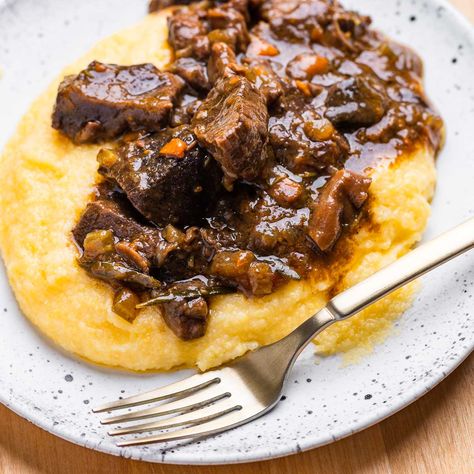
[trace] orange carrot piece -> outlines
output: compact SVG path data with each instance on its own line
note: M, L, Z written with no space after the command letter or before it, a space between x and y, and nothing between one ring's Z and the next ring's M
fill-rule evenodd
M184 141L179 138L173 138L163 146L160 150L160 154L168 155L169 156L173 156L177 158L183 158L187 149L187 145Z

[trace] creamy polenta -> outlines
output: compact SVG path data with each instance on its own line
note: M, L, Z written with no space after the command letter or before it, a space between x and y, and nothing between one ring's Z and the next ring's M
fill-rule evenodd
M143 310L131 325L112 311L113 290L108 284L92 278L77 264L78 251L71 237L71 231L90 197L98 177L96 157L100 145L75 145L51 127L51 115L59 82L59 77L33 104L5 149L0 162L1 185L0 190L0 246L10 281L22 311L39 330L64 349L96 363L140 371L156 369L165 370L178 366L197 367L202 370L218 365L258 347L280 339L326 303L331 294L353 285L405 253L419 240L427 222L435 181L434 152L423 143L391 163L382 159L371 173L372 181L366 212L355 233L346 238L347 256L332 273L314 271L310 279L288 284L269 296L250 299L238 294L215 297L211 303L209 326L204 337L188 342L179 340L165 324L156 307ZM410 304L414 288L410 285L394 293L350 320L336 324L319 336L315 342L318 354L326 355L340 352L352 354L368 351L386 336L395 320ZM150 62L161 68L170 60L165 14L149 15L137 25L102 41L61 75L78 72L93 60L121 64Z

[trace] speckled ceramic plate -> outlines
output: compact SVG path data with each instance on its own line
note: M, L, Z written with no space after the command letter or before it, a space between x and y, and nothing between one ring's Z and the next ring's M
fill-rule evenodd
M89 410L93 406L120 395L125 396L171 382L185 376L184 372L162 375L138 375L102 369L74 359L60 352L43 339L22 316L10 291L4 269L0 267L0 401L27 419L56 435L87 447L118 455L157 462L197 464L243 462L282 456L328 443L365 428L396 412L428 391L451 371L471 352L474 342L474 257L472 253L461 257L424 278L423 289L413 306L396 325L392 335L369 356L356 365L345 368L337 357L316 361L310 347L298 361L286 388L284 400L268 415L240 428L200 442L157 445L123 450L116 448ZM345 0L345 4L373 16L375 26L415 48L426 62L426 89L447 123L447 144L439 159L439 183L426 239L474 214L474 150L474 36L471 25L449 6L442 1L374 0ZM70 2L59 0L0 0L0 147L4 144L31 101L63 67L89 48L98 39L138 20L146 11L145 1L113 0Z

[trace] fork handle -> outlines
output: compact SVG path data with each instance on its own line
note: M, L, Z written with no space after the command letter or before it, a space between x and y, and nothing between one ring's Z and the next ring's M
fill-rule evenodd
M471 218L462 224L411 251L399 259L331 299L326 306L305 321L293 331L281 340L259 350L271 352L271 356L275 361L280 360L285 367L286 374L304 348L318 334L338 320L347 319L391 292L451 259L469 250L474 248L474 218Z
M470 219L413 250L394 262L380 270L361 282L339 294L330 300L326 307L336 320L348 318L395 290L429 271L474 247L474 217Z

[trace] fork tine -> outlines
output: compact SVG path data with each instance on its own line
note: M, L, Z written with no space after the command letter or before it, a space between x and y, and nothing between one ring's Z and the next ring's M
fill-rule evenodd
M165 429L190 424L201 424L224 415L232 411L241 409L241 406L231 399L227 399L224 401L219 401L212 405L163 420L136 425L125 428L114 429L108 432L108 435L113 436L124 435L160 429Z
M154 390L105 404L92 410L94 413L98 413L107 411L111 411L154 402L181 395L203 388L220 381L219 377L210 372L206 374L197 374L179 381Z
M251 417L244 409L230 412L208 422L187 428L173 431L167 433L144 437L126 441L117 442L117 447L123 447L148 444L191 438L195 438L218 433L241 425Z
M223 398L230 396L230 393L226 392L216 384L216 385L203 389L192 395L181 398L177 400L166 403L159 406L133 412L123 414L118 416L107 418L100 422L104 425L131 421L168 414L181 411L189 411L212 403Z

